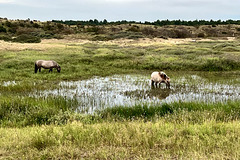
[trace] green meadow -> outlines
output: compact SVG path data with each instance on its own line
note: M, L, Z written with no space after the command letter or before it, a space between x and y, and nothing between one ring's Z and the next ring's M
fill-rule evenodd
M77 81L89 79L95 76L104 77L119 74L142 74L147 75L156 70L175 74L170 78L174 83L179 75L185 72L206 75L208 80L217 75L221 76L217 82L232 85L240 85L240 43L239 39L231 40L200 40L194 41L190 40L172 39L167 40L157 39L120 40L108 41L69 40L65 39L57 40L49 39L37 44L13 43L0 41L0 159L240 159L240 99L232 101L211 103L191 102L175 102L156 105L112 106L103 110L99 110L91 114L84 114L76 111L79 106L79 102L75 96L71 99L63 96L50 95L46 97L37 96L41 91L57 89L61 87L59 83L63 81ZM57 61L62 69L60 74L54 68L51 74L42 68L42 72L34 74L34 62L39 59L52 60Z

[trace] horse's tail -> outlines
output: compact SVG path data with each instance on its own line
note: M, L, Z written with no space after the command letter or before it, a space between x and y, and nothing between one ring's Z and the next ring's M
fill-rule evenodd
M36 63L35 64L35 73L37 73L38 69L38 67Z

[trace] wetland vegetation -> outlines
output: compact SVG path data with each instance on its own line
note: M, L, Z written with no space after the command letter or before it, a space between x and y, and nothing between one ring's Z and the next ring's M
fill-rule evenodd
M71 40L67 38L59 40L44 40L40 43L34 44L23 44L0 41L0 157L7 159L79 159L83 158L90 159L167 159L172 158L179 159L183 158L196 159L237 159L240 155L240 122L240 40L213 40L199 39L195 41L188 39L144 39L132 40L126 39L106 41ZM171 89L159 88L151 88L149 80L152 72L158 70L165 71L171 79ZM38 59L51 59L57 61L62 69L60 74L55 69L51 74L47 70L34 74L34 62Z

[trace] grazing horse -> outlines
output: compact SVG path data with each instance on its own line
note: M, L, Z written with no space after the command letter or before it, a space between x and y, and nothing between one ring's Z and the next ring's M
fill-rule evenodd
M49 61L43 60L37 60L35 63L35 73L37 73L38 69L40 73L41 72L41 68L48 69L49 69L49 72L52 72L52 69L55 68L56 68L59 73L61 70L61 68L58 64L58 63L52 60L47 60Z
M161 83L165 83L166 84L166 88L168 87L170 90L170 78L163 72L158 72L156 71L152 73L151 76L151 83L153 87L155 82L156 89L157 87L158 82L160 87Z

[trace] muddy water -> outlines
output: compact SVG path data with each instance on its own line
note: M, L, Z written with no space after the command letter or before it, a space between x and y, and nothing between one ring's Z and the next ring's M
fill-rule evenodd
M161 88L155 88L150 85L149 75L116 75L105 77L95 77L91 79L79 81L64 81L59 84L59 88L54 90L47 90L41 93L40 96L46 96L50 95L63 96L69 98L74 98L78 100L79 106L78 111L90 113L103 108L115 106L131 106L137 104L160 104L164 102L167 103L178 101L198 101L207 103L212 102L225 102L229 100L238 100L240 96L240 79L236 77L230 79L226 79L212 76L209 78L205 78L198 75L188 74L173 76L168 75L171 77L171 89L166 89L165 84L161 84Z

